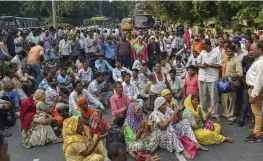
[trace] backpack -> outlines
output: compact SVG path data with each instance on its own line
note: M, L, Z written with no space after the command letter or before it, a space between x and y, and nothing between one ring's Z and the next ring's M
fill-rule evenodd
M122 128L123 127L113 126L112 127L108 132L108 135L106 137L106 149L108 149L111 143L116 142L123 143L121 144L126 145L125 143L124 132Z

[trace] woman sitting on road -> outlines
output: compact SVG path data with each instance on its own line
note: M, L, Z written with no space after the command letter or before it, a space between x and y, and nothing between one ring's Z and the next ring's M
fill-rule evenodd
M107 151L103 144L101 140L103 140L106 135L99 135L95 137L92 138L89 133L85 132L84 130L84 126L80 117L76 116L73 116L63 121L63 136L64 140L63 149L64 154L67 161L103 161L106 159L107 155Z
M207 150L209 149L203 147L199 144L198 144L190 123L188 120L184 120L180 121L179 118L178 114L179 114L177 109L174 113L173 109L167 108L167 102L164 97L158 97L154 102L154 110L151 114L149 118L155 121L155 122L161 130L161 140L159 146L162 148L166 149L170 152L173 152L174 150L178 153L182 152L184 156L188 159L192 159L195 157L191 155L184 149L186 148L178 138L177 136L185 136L189 138L192 142L196 144L196 149Z
M173 111L177 108L178 103L177 102L173 97L171 91L169 89L165 89L161 92L161 96L165 98L167 102L167 107L171 108Z
M123 125L126 144L127 145L129 154L134 157L134 152L142 152L151 153L155 150L156 150L159 144L161 137L161 132L156 125L157 124L153 124L152 120L147 120L147 119L142 110L141 104L131 103L128 108L128 109L124 125Z
M49 118L47 114L43 112L37 112L36 110L36 106L32 97L28 97L21 102L20 117L22 129L22 143L25 148L29 148L32 146L36 146L45 145L45 143L49 143L50 142L55 143L59 143L63 141L63 139L56 136L51 126L49 125L54 121L50 118Z
M185 110L184 108L183 114L183 118L189 120L194 130L194 133L197 138L197 139L200 144L209 145L227 142L231 143L232 139L226 137L221 135L220 133L221 127L218 123L213 123L209 120L211 116L212 108L208 108L207 113L206 113L202 110L200 105L198 104L199 100L198 96L193 95L189 95L184 102Z
M108 123L102 116L102 112L101 111L99 115L93 108L89 107L88 106L88 102L86 98L84 97L80 97L77 102L77 109L75 110L73 115L81 117L83 119L83 123L88 126L94 121L92 120L97 120L98 123L95 129L93 130L91 129L93 134L97 134L101 133L102 130L108 131L111 127Z
M55 120L57 120L58 124L61 126L63 122L63 118L64 119L62 115L63 115L64 111L61 111L61 114L58 114L58 112L55 108L57 103L58 103L58 97L55 98L53 102L50 106L46 103L46 98L45 91L41 89L39 89L35 91L33 98L35 102L37 110L37 111L41 111L44 112L49 115L54 117Z

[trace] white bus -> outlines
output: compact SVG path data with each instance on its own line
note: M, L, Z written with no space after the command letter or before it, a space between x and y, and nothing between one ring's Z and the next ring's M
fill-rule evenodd
M13 28L24 29L28 29L35 28L39 27L39 20L36 18L19 17L11 16L0 16L0 29L6 29L10 27Z

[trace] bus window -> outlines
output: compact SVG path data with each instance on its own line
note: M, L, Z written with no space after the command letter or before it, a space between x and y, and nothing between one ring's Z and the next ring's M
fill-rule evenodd
M152 28L154 24L154 20L151 15L137 15L139 16L134 16L133 21L134 28Z

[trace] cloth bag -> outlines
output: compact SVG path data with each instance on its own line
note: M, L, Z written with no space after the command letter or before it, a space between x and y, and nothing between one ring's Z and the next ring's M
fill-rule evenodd
M209 129L210 131L214 131L215 128L213 122L209 120L206 120L204 125L204 129Z

